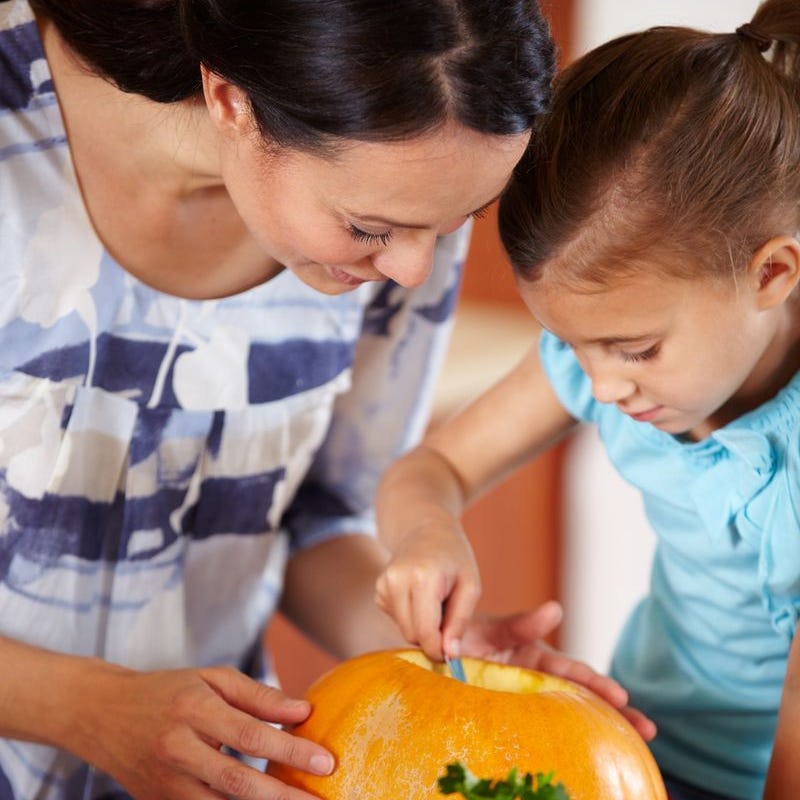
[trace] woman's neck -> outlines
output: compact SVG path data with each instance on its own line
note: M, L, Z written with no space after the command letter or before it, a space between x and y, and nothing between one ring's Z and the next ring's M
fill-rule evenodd
M161 105L138 95L125 93L85 68L65 45L52 23L40 22L40 30L68 136L70 152L85 207L93 229L107 251L128 272L151 287L176 296L197 299L217 298L239 293L271 279L283 269L251 236L234 206L221 176L217 133L201 99Z
M78 153L85 147L90 148L94 162L113 162L117 171L175 198L185 197L196 191L222 186L219 164L217 136L201 97L169 104L156 103L142 96L125 93L103 78L91 72L66 45L52 22L40 18L39 28L73 151Z

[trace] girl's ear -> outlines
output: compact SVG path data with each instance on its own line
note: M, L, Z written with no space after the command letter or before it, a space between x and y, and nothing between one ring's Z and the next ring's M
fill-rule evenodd
M220 133L236 133L241 134L252 130L252 121L249 102L246 94L242 89L207 69L206 65L201 65L201 74L204 98L210 118Z
M786 300L800 281L800 243L793 237L782 235L771 239L756 251L748 267L747 272L756 293L758 307L763 310L778 306Z

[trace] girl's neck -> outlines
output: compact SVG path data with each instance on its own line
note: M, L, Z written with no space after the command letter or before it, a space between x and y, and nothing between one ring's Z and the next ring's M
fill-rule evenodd
M792 379L800 370L800 294L785 302L779 311L780 316L775 325L774 333L764 350L763 355L756 368L742 387L715 416L716 426L721 426L757 408L777 395Z

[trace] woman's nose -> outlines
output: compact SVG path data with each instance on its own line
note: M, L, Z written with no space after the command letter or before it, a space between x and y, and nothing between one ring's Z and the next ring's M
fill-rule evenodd
M372 256L373 267L386 277L407 288L413 288L422 284L429 276L432 270L436 240L436 235L430 234L423 238L416 238L409 242L393 241L389 246Z

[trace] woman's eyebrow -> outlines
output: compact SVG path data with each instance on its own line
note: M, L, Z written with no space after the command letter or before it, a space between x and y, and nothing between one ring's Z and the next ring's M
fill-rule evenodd
M394 220L383 216L367 214L362 215L354 212L350 212L344 211L350 216L357 220L369 223L386 225L392 227L412 229L423 229L430 228L430 225ZM502 192L480 207L469 213L469 216L479 214L487 209L500 198Z

